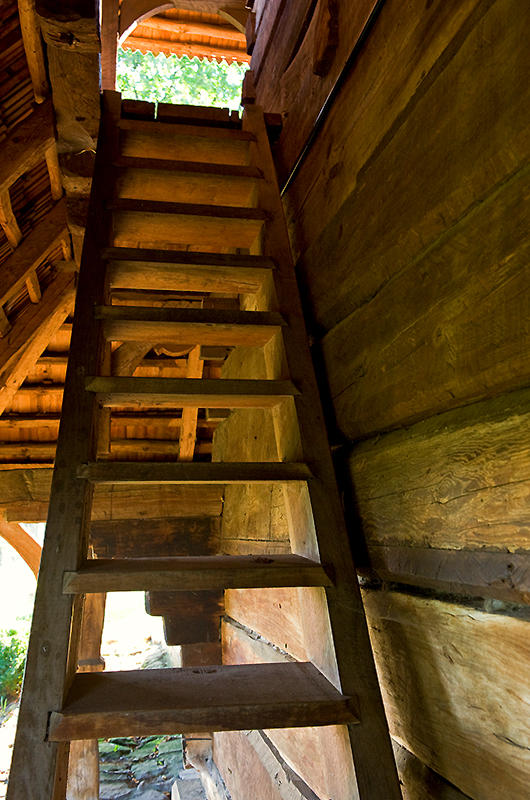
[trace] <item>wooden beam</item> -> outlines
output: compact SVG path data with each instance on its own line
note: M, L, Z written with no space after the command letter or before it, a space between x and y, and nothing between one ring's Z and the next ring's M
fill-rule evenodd
M12 209L9 191L10 190L6 189L0 192L0 226L3 230L9 244L15 249L23 238L22 234Z
M152 440L141 438L129 438L111 441L109 460L116 459L137 462L153 461L158 462L177 457L179 450L179 444L177 440ZM57 441L46 442L32 441L16 442L0 442L0 465L5 464L12 465L20 463L25 464L33 462L50 466L54 463ZM202 441L197 444L197 453L201 455L209 455L212 450L211 442Z
M145 520L94 520L90 526L89 542L90 550L96 558L136 558L147 557L196 556L216 553L219 548L219 518L210 516L178 517ZM197 515L202 510L198 506ZM171 610L175 613L176 607Z
M118 38L119 12L119 0L106 0L101 7L101 84L103 90L115 90L116 86L116 69Z
M58 275L50 286L45 290L40 303L28 307L21 312L11 331L0 344L0 364L5 367L0 377L0 414L2 414L48 344L51 338L72 311L75 297L75 279L71 274Z
M53 113L51 100L48 100L34 110L31 115L11 131L7 140L3 144L3 156L0 165L0 193L6 191L22 175L42 161L53 160L52 148L55 148L55 139L53 125ZM55 150L55 160L57 159Z
M179 461L192 461L194 454L196 444L198 408L183 408L182 415L182 426L180 431L179 448ZM188 355L187 374L187 379L200 379L203 373L204 361L200 357L200 346L196 346Z
M236 48L227 48L219 47L203 44L194 44L175 41L159 40L139 37L132 35L125 40L121 46L125 49L138 50L144 53L150 52L156 55L160 53L167 55L175 54L179 56L186 55L191 58L195 57L230 61L234 61L238 63L250 63L250 57L244 50L240 50Z
M239 5L226 5L219 9L219 15L228 21L245 36L246 31L246 24L248 16L248 11L243 7Z
M33 87L34 96L37 103L42 103L49 93L49 88L44 60L43 50L39 26L35 10L35 0L18 0L19 17L27 63Z
M66 220L66 208L64 201L60 201L53 208L24 239L17 249L3 264L0 273L0 305L4 304L20 290L29 276L47 257L54 250L60 246L62 241L69 240L69 235Z
M262 556L227 556L221 555L142 559L89 559L84 561L76 571L65 571L63 575L63 594L74 594L91 592L128 591L192 591L275 587L330 586L334 583L320 563L295 554L269 555L265 560Z
M196 518L198 513L202 516L219 516L222 512L224 487L211 485L195 486L173 486L165 487L140 485L136 486L96 486L95 491L92 519L105 521L120 520L147 520L163 517L189 517ZM0 486L0 516L9 521L45 522L47 517L52 471L46 468L32 469L21 468L2 471Z
M59 200L63 194L63 189L60 168L58 158L56 142L55 142L45 151L45 156L50 182L50 188L53 201L54 200Z
M530 604L530 562L529 553L511 553L480 550L460 550L425 548L406 546L388 546L369 545L369 560L377 575L384 580L427 588L451 594L462 594L474 597L491 597L507 602Z
M181 43L193 42L193 38L189 37L199 36L216 39L230 40L241 45L244 52L246 43L244 35L232 25L219 25L189 21L181 21L170 19L160 16L154 16L141 21L136 29L141 38L145 31L169 33L179 38L164 40L178 47Z
M26 285L28 292L31 303L37 303L41 301L42 295L41 289L38 277L36 272L34 269L29 275L26 280Z
M41 554L41 546L17 523L11 523L0 521L0 534L16 551L23 559L32 571L36 579L38 576Z

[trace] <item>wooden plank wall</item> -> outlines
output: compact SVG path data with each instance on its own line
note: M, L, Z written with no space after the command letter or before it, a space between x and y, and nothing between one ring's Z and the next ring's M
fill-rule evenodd
M385 0L319 134L284 197L323 393L328 402L333 443L339 445L337 464L353 529L371 634L406 800L424 798L525 799L530 779L527 664L530 653L528 500L530 496L528 269L527 212L530 144L527 28L530 9L515 0ZM285 125L276 152L281 175L287 176L374 3L338 2L340 44L326 77L311 72L317 17L310 18L305 38L298 37L311 3L255 2L257 94L266 111L283 112ZM307 651L296 591L260 592L228 592L223 651L228 660L302 659ZM351 773L337 765L341 731L268 734L273 745L302 781L298 796L262 781L264 798L302 797L351 798ZM223 533L232 551L248 551L259 520L268 522L269 538L285 543L285 523L278 502L251 499L246 512L226 495ZM235 733L213 747L234 800L244 797L230 771L250 743ZM248 457L266 452L268 432L249 412L236 412L245 418ZM218 457L238 457L227 450L227 426L241 423L232 417L216 434ZM260 542L260 553L273 545Z

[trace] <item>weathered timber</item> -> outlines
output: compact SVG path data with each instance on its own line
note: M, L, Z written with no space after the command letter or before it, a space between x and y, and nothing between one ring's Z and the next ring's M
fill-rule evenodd
M355 777L347 730L342 726L332 726L325 729L314 727L295 731L267 730L266 733L272 744L291 766L308 784L319 797L335 797L341 800L349 800L355 783ZM272 646L263 636L226 618L223 622L223 663L231 664L242 663L280 663L292 660L292 656L277 646ZM326 753L326 758L315 758L315 753ZM304 661L308 657L301 654L297 657ZM215 739L222 738L222 734L216 734Z
M9 189L4 189L0 194L0 225L8 242L13 249L18 246L23 237L19 226L12 209Z
M239 728L286 727L325 725L334 722L356 722L353 699L344 697L309 663L291 663L287 664L245 665L202 670L190 669L89 673L77 675L61 712L51 712L49 737L52 742L86 737L87 732L92 738L102 737L196 732ZM256 696L256 685L260 685L260 694Z
M20 290L29 276L63 240L68 237L65 206L63 202L59 202L25 238L13 254L3 263L0 275L0 301L2 305Z
M218 485L160 487L156 486L110 486L95 486L92 519L105 521L118 520L143 520L158 519L162 515L166 517L176 517L219 516L222 510L223 487ZM0 513L9 521L45 522L47 517L52 473L51 469L16 469L2 471L0 486Z
M380 578L399 583L433 589L441 592L479 597L489 597L508 602L530 604L530 553L507 553L476 550L459 550L371 545L369 549L369 564Z
M19 17L26 58L33 88L34 97L37 103L42 103L49 93L49 89L39 25L35 10L35 0L18 0Z
M46 155L50 148L55 146L55 139L53 127L53 113L51 100L47 100L34 110L31 115L11 131L8 138L2 145L3 150L0 168L0 193L6 191L22 175L45 159Z
M129 341L161 341L181 344L188 343L198 337L201 344L221 345L242 344L251 346L266 343L281 325L285 324L281 315L273 312L236 311L220 309L194 309L100 306L96 308L96 317L104 320L105 334L108 340Z
M318 563L297 555L285 554L277 556L189 556L169 558L93 559L84 561L77 571L65 571L63 578L63 593L68 594L117 591L181 591L294 586L330 586L333 582L326 569Z
M214 517L204 517L172 518L141 520L97 520L91 522L89 539L91 550L96 558L142 558L146 557L195 556L212 553L218 550L219 539L218 520Z
M257 168L243 166L217 165L188 162L175 162L161 160L121 158L118 166L124 166L128 169L122 169L116 188L118 198L123 199L160 202L167 201L184 204L217 204L232 207L248 208L252 206L256 180L260 177Z
M530 479L530 450L527 438L520 434L528 425L530 390L524 389L435 416L406 429L363 442L354 447L348 460L349 471L368 547L375 546L403 546L513 552L528 549L528 539L525 515Z
M298 393L295 386L289 381L268 381L203 379L197 374L182 379L160 378L88 377L86 385L87 391L95 392L100 403L107 407L118 407L126 405L162 407L166 406L175 407L244 408L248 407L269 408L279 404L287 397L292 397Z
M179 453L178 457L180 461L192 461L196 449L198 406L189 407L183 407L179 443ZM204 367L204 362L201 357L201 350L200 346L196 346L190 351L187 361L187 375L186 380L195 382L202 379Z
M127 483L158 484L190 484L267 483L308 482L313 475L305 464L279 462L207 463L124 463L116 462L112 463L90 462L78 468L78 477L87 479L94 483L113 484Z
M21 311L10 331L0 342L0 368L6 376L6 369L11 369L14 376L19 376L20 372L19 365L13 363L14 357L18 357L25 346L31 355L23 366L26 371L22 378L23 379L45 348L54 332L58 329L71 310L74 293L74 277L70 274L58 274L44 292L40 303L27 306ZM46 331L46 336L39 340L40 331Z
M486 613L469 607L392 592L364 591L363 596L392 735L425 764L469 796L495 800L500 784L509 796L521 800L526 797L529 757L528 744L529 740L526 689L530 640L527 620Z
M222 592L216 591L163 592L156 591L146 593L145 604L146 612L153 616L167 616L179 614L184 620L189 616L196 616L200 613L210 616L220 617L224 610L224 597Z
M38 576L41 554L41 547L19 524L0 521L0 536L11 545L26 563L33 573L36 579Z
M8 359L8 355L13 349L17 359L9 357L4 370L0 376L0 415L10 403L21 385L54 335L72 311L75 298L75 279L73 275L59 274L50 286L45 290L39 303L20 315L9 334L3 341L6 345L4 358ZM22 347L21 341L29 339L28 343ZM30 313L34 308L36 313Z
M139 122L134 120L122 120L122 154L126 157L144 157L174 160L174 152L178 152L179 160L209 163L247 165L249 139L241 136L241 132L215 128L215 138L211 134L212 128L166 123ZM152 128L156 124L156 136Z

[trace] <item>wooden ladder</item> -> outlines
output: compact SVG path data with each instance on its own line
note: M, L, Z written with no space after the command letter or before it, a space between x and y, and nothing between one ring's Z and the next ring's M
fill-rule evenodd
M351 786L351 799L396 800L401 796L360 594L337 487L302 312L282 206L262 110L249 103L240 124L175 119L171 122L125 118L119 93L105 92L96 164L81 267L52 491L7 800L46 800L64 798L70 741L106 737L347 724L358 786ZM319 639L332 641L314 661L119 672L79 672L78 665L85 595L120 590L177 591L299 586L320 588L312 594L312 621ZM291 553L264 558L227 555L149 559L89 559L88 536L94 485L101 484L281 484L290 520ZM174 408L270 408L276 436L277 459L269 462L117 462L104 457L110 409L128 402ZM141 378L109 375L110 342L125 342L264 347L266 375L259 379ZM162 291L230 291L242 297L240 310L112 305L115 287ZM251 182L253 203L244 205L240 189ZM231 206L214 201L221 191L221 199L239 197ZM167 247L146 249L148 238Z

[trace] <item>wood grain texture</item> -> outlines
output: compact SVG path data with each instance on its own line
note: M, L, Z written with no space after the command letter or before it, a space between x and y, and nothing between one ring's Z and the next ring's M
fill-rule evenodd
M311 664L295 662L287 664L247 665L230 667L153 670L79 674L75 679L62 711L51 713L49 740L56 741L80 738L80 733L90 734L91 738L112 736L197 732L257 727L264 722L273 727L295 727L310 724L325 725L335 720L356 722L352 701L342 696Z
M55 146L55 139L53 127L53 110L51 100L47 100L37 107L30 116L12 130L8 138L3 143L3 156L0 168L0 193L7 191L19 177L45 159L46 154L50 147Z
M387 708L392 735L411 752L467 795L492 800L498 797L498 786L515 800L526 798L530 765L529 750L527 671L530 643L529 625L525 620L486 613L462 606L395 593L366 591L364 597L376 661Z
M92 462L80 466L78 470L78 478L87 478L94 483L113 484L127 483L156 484L191 484L268 483L307 482L311 477L311 472L305 464L272 462L268 463L259 462L193 463L183 464L176 462L157 463Z
M118 591L170 591L217 590L233 588L250 588L294 586L332 586L332 578L322 566L300 556L289 554L274 556L188 556L168 558L96 559L84 561L77 571L65 571L63 577L63 594L69 594Z
M36 579L38 576L41 554L41 546L17 523L9 523L0 521L0 536L11 545L26 563L33 573Z
M89 541L92 552L96 558L134 558L184 556L197 556L217 552L219 543L219 520L215 517L168 518L145 520L138 519L126 520L92 520Z
M382 545L507 551L511 553L528 549L528 532L525 511L530 489L530 449L525 432L528 422L529 391L525 389L442 414L403 430L361 443L354 448L349 459L349 468L358 507L368 545Z
M93 520L110 521L114 520L159 519L161 514L167 517L188 517L197 518L198 510L201 516L219 516L222 508L223 487L210 485L198 486L118 486L112 485L95 487L92 515ZM9 521L45 522L49 503L52 469L19 469L3 470L0 483L0 513Z
M2 305L19 291L32 271L43 262L46 258L68 235L66 224L66 211L64 203L58 202L54 208L45 215L41 222L28 234L14 253L3 263L0 275L0 301Z

